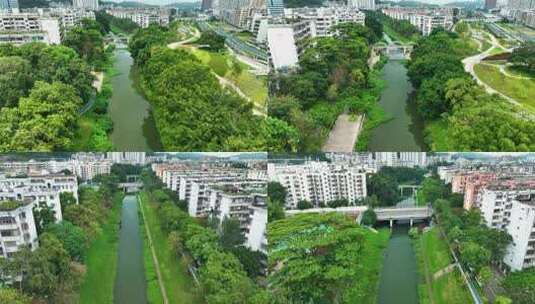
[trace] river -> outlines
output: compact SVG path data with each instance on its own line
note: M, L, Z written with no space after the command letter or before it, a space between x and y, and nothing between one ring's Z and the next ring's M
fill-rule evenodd
M136 73L132 70L133 63L133 59L124 45L118 44L115 53L115 57L114 68L117 74L112 78L111 83L113 87L113 94L110 101L108 111L113 123L113 130L110 137L115 150L122 151L158 151L162 150L158 132L156 128L150 105L140 93L136 90L135 83L135 79Z
M123 200L120 235L119 240L118 255L117 272L114 291L114 303L119 304L127 303L130 304L147 304L146 283L144 268L142 240L139 232L140 227L138 213L138 205L136 196L128 195Z
M416 258L412 246L411 241L408 235L408 225L404 226L398 224L393 226L391 238L387 247L385 253L379 288L378 300L378 304L418 304L419 300L418 289L418 274Z
M426 151L423 133L424 126L423 123L416 114L416 109L414 103L410 102L410 94L414 91L407 75L407 70L402 61L396 60L389 60L383 68L381 79L386 82L386 87L382 92L379 103L386 113L392 119L380 125L373 130L368 145L368 151Z

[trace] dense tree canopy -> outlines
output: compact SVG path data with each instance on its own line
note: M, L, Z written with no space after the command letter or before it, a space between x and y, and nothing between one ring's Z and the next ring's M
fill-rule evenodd
M153 104L156 123L165 149L176 151L215 151L224 150L228 151L267 150L266 141L270 140L270 136L284 136L284 128L271 124L267 126L265 120L252 114L252 104L220 86L217 79L207 66L200 62L195 56L184 50L172 50L162 46L173 36L167 31L153 25L146 29L138 30L130 42L130 48L143 77L143 86L149 101Z
M521 46L514 49L509 60L510 62L527 67L531 71L535 72L535 42L526 42Z
M195 42L199 45L203 45L203 48L206 48L212 51L219 51L224 49L225 47L225 38L219 35L214 31L213 30L209 30L209 31L202 32L201 37Z

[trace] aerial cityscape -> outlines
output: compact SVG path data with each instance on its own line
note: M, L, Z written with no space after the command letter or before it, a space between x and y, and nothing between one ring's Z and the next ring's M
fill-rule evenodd
M535 304L535 0L6 0L0 0L0 304Z

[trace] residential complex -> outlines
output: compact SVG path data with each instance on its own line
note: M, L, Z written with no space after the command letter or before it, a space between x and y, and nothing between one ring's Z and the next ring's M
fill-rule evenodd
M363 10L375 10L376 6L375 5L375 0L349 0L348 3L349 6L352 7Z
M268 172L269 180L280 184L287 189L286 204L286 209L295 209L300 201L305 200L310 202L317 207L335 200L346 199L352 203L356 202L367 196L366 179L366 173L363 167L361 166L344 163L332 163L311 161L300 165L289 165L272 163L268 164Z
M20 246L26 245L32 250L38 247L38 239L36 227L33 218L33 203L31 199L26 201L0 201L0 258L10 258L19 250Z
M527 178L520 178L495 181L483 189L481 196L481 205L480 209L483 217L487 225L492 228L505 230L513 239L512 244L508 246L504 261L513 271L521 270L527 268L535 266L535 176Z
M108 8L105 12L115 17L125 19L129 19L139 25L141 28L145 28L154 23L163 26L165 26L169 24L170 13L169 9L159 8Z
M305 8L283 9L284 19L275 20L271 19L267 29L267 38L269 62L271 68L276 71L285 71L297 67L299 57L304 51L308 45L308 38L331 36L336 33L331 30L333 26L343 23L352 22L363 25L365 21L365 14L361 11L352 7L322 7L318 8Z
M0 12L4 11L11 12L16 11L19 9L19 5L18 0L0 0Z
M246 245L252 249L266 252L267 248L266 230L267 218L267 203L265 163L250 163L247 168L239 168L231 167L224 163L199 163L182 162L178 163L156 163L151 166L157 177L164 183L166 187L177 193L179 199L186 202L189 215L193 217L212 217L221 225L226 217L239 220L241 228L246 238Z
M97 0L73 0L73 7L78 8L86 9L91 10L95 10L95 11L99 9L99 1Z
M427 9L394 7L395 8L386 8L382 9L383 13L392 18L398 20L407 20L413 25L425 36L429 35L435 28L443 28L447 30L451 29L453 25L453 10L448 8Z

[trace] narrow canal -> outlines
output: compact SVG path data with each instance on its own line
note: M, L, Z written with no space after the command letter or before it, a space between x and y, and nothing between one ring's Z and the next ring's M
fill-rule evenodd
M140 229L138 213L138 206L136 197L132 195L127 195L123 201L118 255L117 272L114 291L114 303L119 304L147 304L146 287L146 282L144 268L142 242L139 229Z
M162 149L158 134L152 114L150 105L140 93L136 90L135 83L135 73L132 68L133 64L133 59L124 45L118 44L115 53L115 58L114 67L117 74L112 78L113 94L111 98L108 111L113 123L113 130L111 134L111 140L115 149L119 151L158 151Z
M417 118L415 105L409 99L413 89L409 81L407 74L407 70L402 61L396 60L389 60L383 68L381 79L385 81L386 87L382 93L379 103L386 113L392 119L380 125L372 131L368 147L368 151L420 151L425 150L425 146L423 138L423 122Z
M380 281L378 299L378 304L419 304L418 285L418 275L416 258L412 246L411 241L408 235L408 225L403 226L399 225L394 225L389 243L385 251L384 261Z

